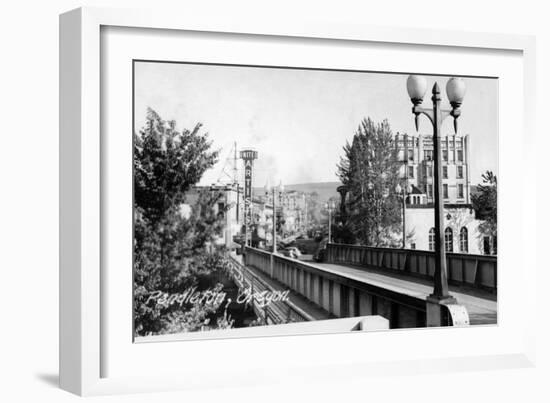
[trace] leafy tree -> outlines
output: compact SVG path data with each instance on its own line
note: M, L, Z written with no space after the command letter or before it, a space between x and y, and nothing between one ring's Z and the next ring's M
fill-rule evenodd
M214 165L218 157L218 151L211 152L207 134L199 134L202 124L198 123L192 131L185 129L180 132L175 130L176 122L172 120L167 122L161 119L155 111L149 108L147 112L147 119L145 127L138 134L134 134L134 191L135 205L141 209L144 216L151 220L158 219L170 209L184 202L185 193L190 187L198 182L205 171Z
M496 237L497 235L497 178L492 171L486 171L482 176L482 183L477 185L477 192L472 195L472 204L476 212L477 219L485 220L479 227L481 235Z
M337 166L337 174L343 184L347 186L349 190L347 198L348 224L346 231L352 233L356 242L371 246L387 246L398 247L398 238L394 236L400 224L400 208L399 195L395 194L394 190L399 181L399 163L393 135L387 120L377 124L369 118L362 120L352 140L351 145L348 141L344 147L344 155ZM350 238L348 233L345 238Z
M197 284L202 276L221 267L221 258L210 253L215 237L221 233L223 222L215 212L214 208L222 194L208 191L200 194L197 202L191 207L192 213L187 215L182 212L186 192L199 181L204 172L215 164L218 155L216 151L211 152L207 134L200 134L201 124L197 124L193 130L177 131L175 121L163 121L155 111L148 109L146 123L139 133L134 134L134 302L135 334L142 335L172 331L194 330L203 324L207 315L216 311L219 306L199 304L183 308L178 305L164 307L149 299L153 292L177 293Z

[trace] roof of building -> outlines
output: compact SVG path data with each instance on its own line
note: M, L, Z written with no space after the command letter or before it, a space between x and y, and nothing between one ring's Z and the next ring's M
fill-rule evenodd
M411 185L412 189L411 194L419 194L421 195L425 193L421 191L417 186L413 185Z

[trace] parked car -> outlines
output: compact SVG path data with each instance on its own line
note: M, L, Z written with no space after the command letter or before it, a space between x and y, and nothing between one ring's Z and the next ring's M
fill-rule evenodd
M294 258L292 252L286 249L281 249L277 251L279 252L278 253L284 256Z
M289 257L296 259L298 259L301 254L299 250L298 251L296 247L286 247L288 248L283 248L278 250L278 254L279 253L284 256Z
M302 254L303 253L299 250L300 249L294 246L290 246L292 247L287 247L286 250L290 251L294 256L292 257L299 258Z

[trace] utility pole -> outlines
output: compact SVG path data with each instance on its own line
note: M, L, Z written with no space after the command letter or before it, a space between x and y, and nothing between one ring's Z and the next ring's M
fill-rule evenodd
M234 149L233 166L233 184L238 186L238 178L237 159L237 144L235 140L233 148Z

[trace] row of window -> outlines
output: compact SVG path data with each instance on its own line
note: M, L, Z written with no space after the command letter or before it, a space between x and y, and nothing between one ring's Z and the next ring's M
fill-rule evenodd
M433 160L433 150L424 150L424 160L431 161ZM463 162L464 154L463 155L463 150L456 150L456 161ZM414 151L413 149L409 149L408 151L407 149L407 159L410 161L414 161ZM442 150L442 157L443 161L448 161L449 153L448 155L448 150Z
M483 236L483 253L487 255L497 255L497 236ZM462 227L460 230L459 239L459 248L461 253L468 253L468 231L466 227ZM447 227L444 234L445 252L453 252L453 232L451 228ZM435 228L431 228L429 232L429 250L431 251L435 250ZM412 244L410 249L415 249L417 245Z
M459 179L463 179L464 177L464 171L463 166L457 166L456 174L456 178ZM444 166L442 167L443 179L448 179L448 166Z
M464 167L462 166L457 166L456 173L456 178L459 179L463 179L464 177ZM425 176L430 178L433 177L433 167L428 165L426 166L425 167ZM448 179L448 166L443 166L442 169L442 173L443 179ZM408 166L408 177L412 179L414 178L414 166Z
M462 184L458 184L457 187L457 199L461 199L464 198L464 185ZM425 187L425 192L428 198L433 198L433 185L431 184L426 184ZM443 184L443 198L448 200L449 196L449 189L448 184Z
M457 187L457 198L460 199L464 198L464 185L462 184L458 184ZM443 184L443 197L444 199L448 199L449 197L448 184Z
M396 143L397 147L403 148L404 147L410 148L419 147L419 138L410 138L406 141L403 139L398 139ZM441 145L442 149L462 149L463 145L462 141L456 141L456 142L452 140L448 141L442 140ZM427 149L433 148L433 142L429 139L424 139L423 143L423 147Z
M418 146L418 139L411 139L407 141L406 142L402 140L397 141L397 146L402 148L403 146L404 148L405 144L410 148L417 146Z
M459 239L459 248L460 252L464 253L468 253L468 231L466 227L462 227L460 230ZM445 230L444 234L445 252L453 252L453 231L449 226ZM431 228L429 232L429 250L431 251L435 250L435 228Z
M441 142L441 147L443 150L448 149L463 149L463 142L459 141L455 142L451 141L447 142L443 138ZM424 145L424 149L433 149L433 142L431 141L426 142L425 140Z

